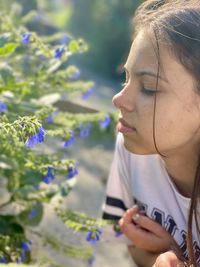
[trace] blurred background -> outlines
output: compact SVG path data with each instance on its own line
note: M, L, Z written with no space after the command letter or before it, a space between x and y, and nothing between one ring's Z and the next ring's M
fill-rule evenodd
M131 20L135 10L142 0L38 0L0 0L0 9L10 10L11 5L16 4L15 13L18 7L18 3L22 9L18 11L24 16L30 11L39 10L36 17L33 11L33 19L29 22L27 26L30 31L35 31L39 34L51 37L59 32L63 32L60 44L67 44L71 36L84 39L87 43L89 48L87 52L77 56L70 57L68 64L76 65L81 70L81 79L88 79L95 82L95 91L86 102L79 99L78 103L87 107L94 108L101 111L111 112L115 111L111 103L112 96L121 89L121 84L124 80L123 65L127 58L131 41L131 35L132 29ZM83 212L92 217L101 217L101 206L105 197L105 188L110 165L112 160L115 140L112 135L111 137L105 136L101 141L85 139L77 142L72 149L68 151L70 157L76 157L80 164L80 172L77 185L68 198L65 205L75 210ZM108 267L113 265L116 267L129 267L134 266L127 251L126 246L122 244L102 244L97 245L96 254L96 260L92 265L96 267ZM43 230L53 231L65 239L60 223L49 211L41 226ZM51 256L63 263L63 266L76 266L77 262L69 261L52 251L38 246L35 251L36 255L44 252L49 257ZM78 262L79 266L83 263Z
M41 13L40 17L35 18L35 25L32 21L29 26L30 30L36 30L40 33L47 33L52 34L58 30L68 31L75 37L81 37L89 44L89 51L80 57L72 58L82 66L82 70L85 74L88 71L95 73L93 74L110 80L119 81L123 80L122 67L126 59L131 41L131 19L134 13L134 11L141 1L141 0L66 0L0 0L0 7L9 9L12 3L20 3L23 7L22 14L25 14L31 10L39 9ZM48 21L43 21L42 14L48 12ZM67 37L60 41L64 43L67 42Z

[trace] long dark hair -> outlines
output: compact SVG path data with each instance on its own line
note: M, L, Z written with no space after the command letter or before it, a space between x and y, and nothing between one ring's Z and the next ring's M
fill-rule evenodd
M139 6L135 13L133 21L134 31L134 38L140 30L145 30L151 33L155 37L157 48L157 53L159 58L159 44L163 43L167 44L169 51L184 67L193 77L195 81L194 89L200 96L200 0L147 0ZM189 259L189 263L197 267L196 259L193 248L192 226L194 218L199 236L200 233L199 217L197 207L200 195L200 155L199 158L199 163L197 167L190 204L190 207L188 215L188 225L187 244ZM158 153L162 155L159 151L156 145L155 132L155 121L156 99L155 96L154 111L154 129L153 133L155 146ZM159 63L158 65L158 73L159 71Z

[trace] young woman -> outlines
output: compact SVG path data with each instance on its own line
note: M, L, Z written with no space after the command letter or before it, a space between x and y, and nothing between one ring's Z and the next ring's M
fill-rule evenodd
M129 248L134 259L138 266L173 267L191 265L200 267L199 216L200 176L200 0L147 0L137 9L134 19L134 38L127 61L124 67L126 74L126 81L121 91L113 97L113 102L120 112L117 128L119 133L117 138L115 154L108 181L106 202L104 206L104 219L118 219L122 231L132 242Z

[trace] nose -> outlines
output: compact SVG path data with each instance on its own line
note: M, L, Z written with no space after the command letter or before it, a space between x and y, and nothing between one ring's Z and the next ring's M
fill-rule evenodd
M134 98L135 98L131 93L130 88L125 88L122 90L113 97L112 101L115 107L121 110L128 111L126 112L130 112L134 111L135 107Z

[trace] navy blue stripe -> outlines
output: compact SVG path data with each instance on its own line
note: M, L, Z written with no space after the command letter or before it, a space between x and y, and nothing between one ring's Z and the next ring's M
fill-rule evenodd
M106 199L106 203L107 205L115 207L120 208L125 211L127 210L127 209L124 204L122 200L120 199L119 199L112 197L107 196Z
M103 212L102 217L104 219L113 220L117 220L121 219L121 217L116 215L109 214L105 212Z

